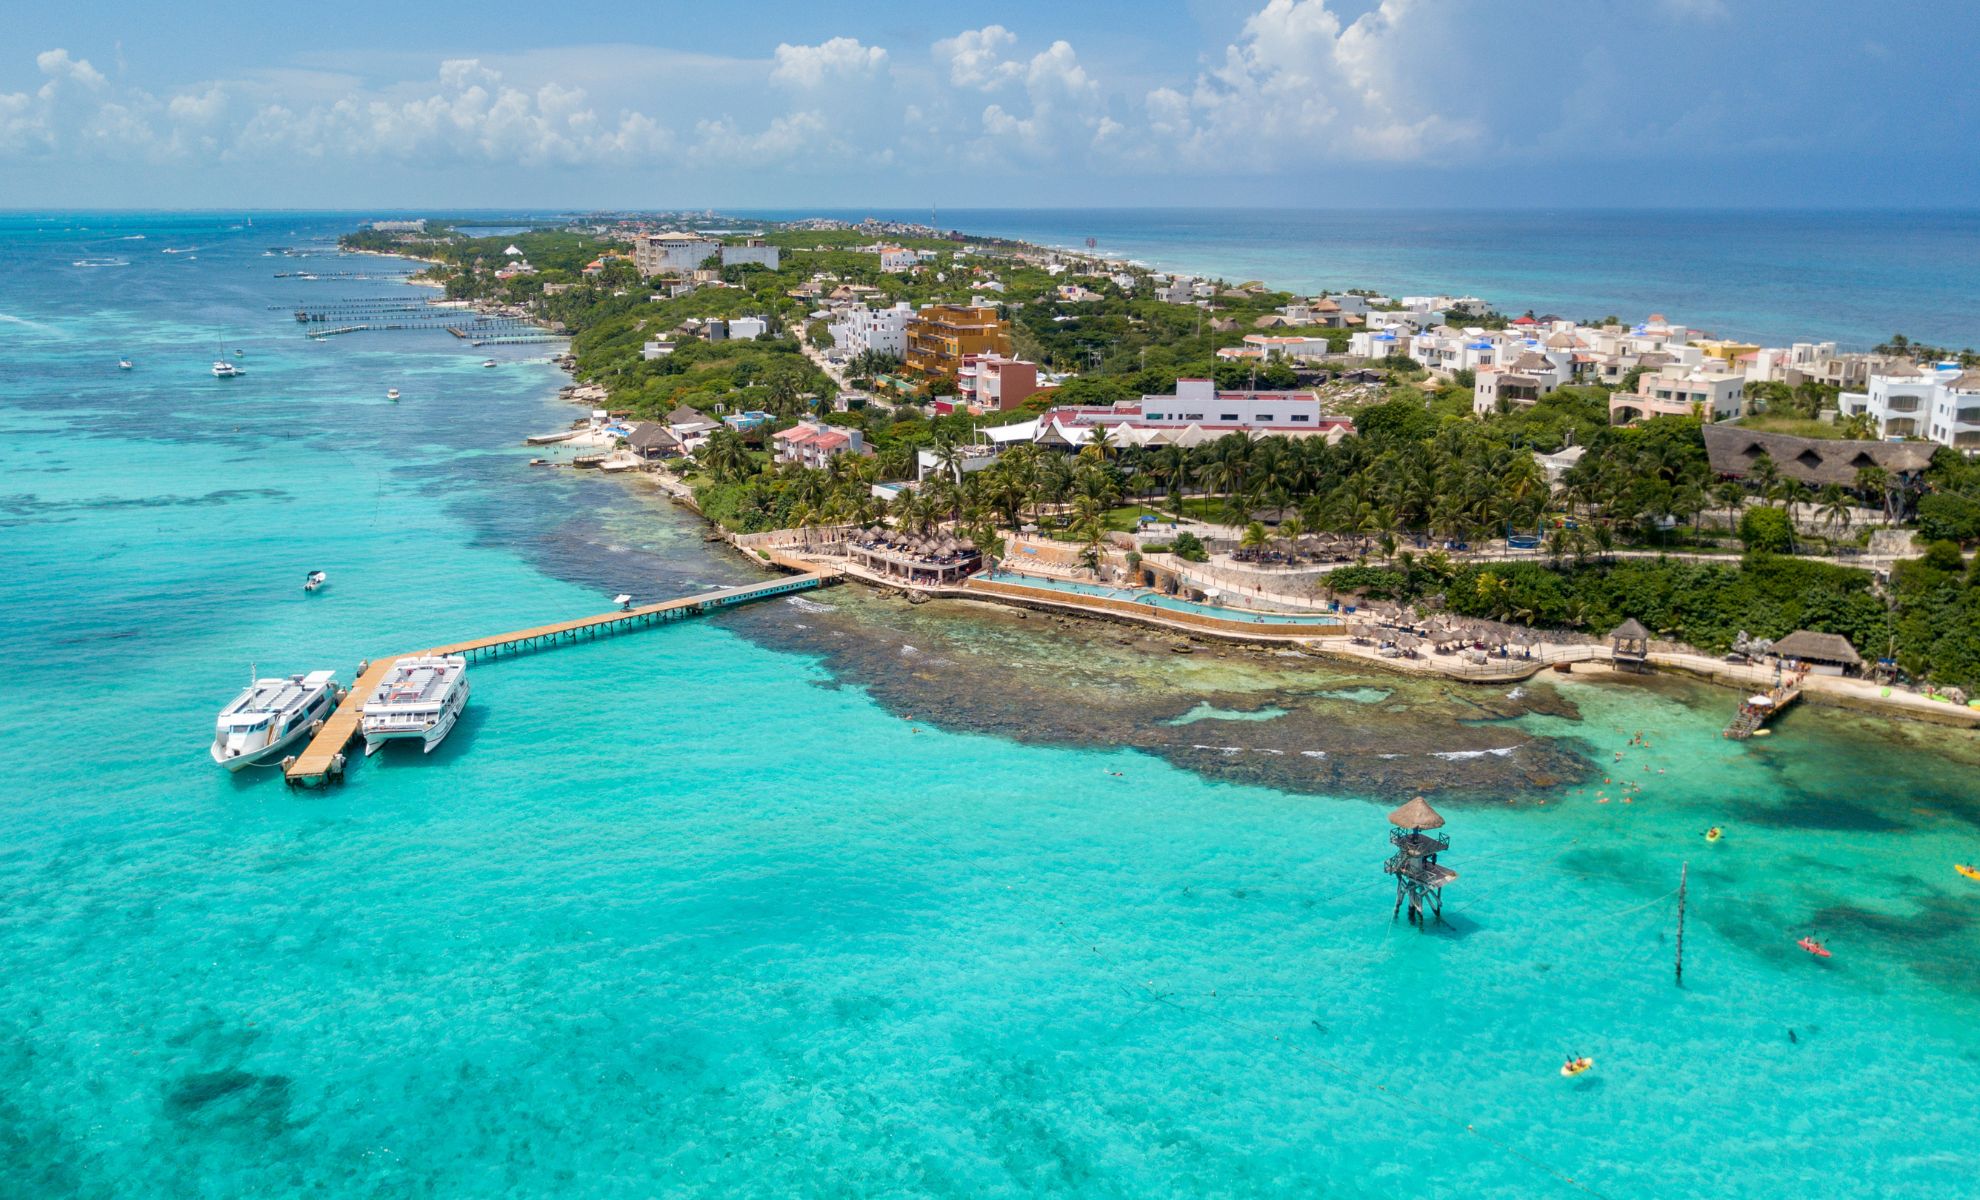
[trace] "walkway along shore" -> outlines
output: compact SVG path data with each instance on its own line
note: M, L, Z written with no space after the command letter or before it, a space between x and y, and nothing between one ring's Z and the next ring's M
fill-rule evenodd
M1355 642L1344 624L1324 632L1227 620L1116 599L973 577L956 586L914 586L873 572L835 556L817 553L819 545L802 530L743 536L723 531L724 540L760 564L798 573L826 571L885 590L939 599L972 601L1150 626L1186 636L1275 650L1293 649L1404 674L1437 676L1461 682L1495 684L1523 681L1550 669L1587 678L1618 674L1609 647L1594 643L1537 643L1526 653L1477 663L1431 655L1384 657L1378 645ZM1803 681L1802 701L1966 729L1980 728L1980 711L1863 679L1810 673ZM1730 663L1695 652L1652 650L1646 660L1655 667L1744 693L1771 686L1775 677L1773 666Z

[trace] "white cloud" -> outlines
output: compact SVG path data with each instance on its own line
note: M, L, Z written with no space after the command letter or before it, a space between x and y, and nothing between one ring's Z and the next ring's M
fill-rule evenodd
M1188 95L1174 88L1157 88L1145 100L1151 131L1196 163L1272 163L1290 154L1409 162L1479 142L1483 131L1473 120L1441 114L1432 100L1418 93L1418 81L1431 74L1449 25L1423 16L1415 0L1386 0L1345 26L1324 0L1271 0L1244 24L1239 41L1227 47L1221 64L1202 76Z
M1730 13L1724 0L1660 0L1661 7L1673 18L1704 23L1716 23L1729 20Z
M56 48L39 53L36 58L37 67L52 80L71 80L92 89L100 89L107 85L107 79L85 59L72 58L66 49Z
M886 64L888 54L884 48L863 46L856 38L836 37L816 46L778 45L774 53L775 66L770 77L775 82L802 88L816 88L827 82L857 85L879 72Z
M955 87L989 90L1015 80L1023 74L1023 65L1003 59L1003 51L1017 43L1016 35L1001 25L993 24L977 30L966 31L935 43L934 50L936 60L946 66L949 82Z

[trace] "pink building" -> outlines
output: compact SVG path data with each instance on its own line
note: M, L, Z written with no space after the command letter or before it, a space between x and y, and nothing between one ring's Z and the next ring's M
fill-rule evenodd
M984 411L1002 411L1016 408L1041 389L1037 379L1037 364L993 353L965 355L957 377L960 398L965 406Z
M812 421L804 421L792 427L773 434L777 461L797 463L808 468L821 469L827 466L832 458L842 453L865 454L870 452L863 442L863 435L860 430L837 427Z

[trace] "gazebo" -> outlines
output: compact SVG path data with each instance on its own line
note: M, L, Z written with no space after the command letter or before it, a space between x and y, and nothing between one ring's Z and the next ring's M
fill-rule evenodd
M1646 670L1650 633L1640 622L1630 617L1609 633L1612 649L1612 658L1616 668L1637 671Z

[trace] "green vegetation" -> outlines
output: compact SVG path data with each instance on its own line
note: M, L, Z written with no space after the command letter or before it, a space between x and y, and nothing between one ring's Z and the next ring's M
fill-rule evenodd
M1872 467L1851 486L1810 491L1761 456L1744 482L1718 481L1709 468L1696 418L1659 417L1625 429L1608 425L1607 388L1572 386L1478 421L1468 374L1439 380L1400 356L1382 364L1388 378L1354 414L1359 434L1342 440L1228 437L1197 447L1118 448L1102 436L1070 455L1021 444L978 471L966 450L982 427L1037 415L1045 400L1011 413L929 417L913 407L863 406L830 419L861 431L870 452L813 472L769 461L765 431L716 433L688 477L704 513L736 531L890 520L912 530L948 523L996 554L1001 530L1033 528L1074 543L1088 562L1150 509L1230 527L1228 536L1254 551L1316 532L1348 535L1393 563L1332 571L1328 586L1380 598L1436 598L1456 613L1601 632L1632 615L1660 634L1716 651L1742 630L1771 637L1802 627L1841 633L1872 658L1894 644L1905 669L1945 682L1980 684L1980 591L1957 546L1980 542L1980 466L1948 450L1935 459L1921 492L1906 491ZM827 410L836 390L800 351L799 331L823 338L812 275L869 288L870 304L964 302L994 278L1019 353L1078 374L1050 402L1101 405L1172 390L1178 377L1212 376L1224 387L1293 387L1292 367L1216 359L1293 295L1229 289L1204 308L1164 304L1105 279L1079 279L1099 300L1060 302L1054 290L1068 280L1012 259L995 243L907 242L937 254L927 269L900 276L881 273L867 233L776 231L767 238L786 250L781 268L727 267L722 284L658 297L612 243L563 230L465 239L440 230L428 238L354 233L345 244L428 256L450 295L515 304L571 329L579 377L609 386L616 407L653 417L684 404L707 412L764 409L784 422ZM1949 544L1899 568L1884 595L1867 572L1786 557L1814 542L1848 536L1854 497L1897 517L1915 504L1921 531ZM1753 427L1850 434L1853 426L1815 423L1834 390L1761 386ZM1544 561L1481 565L1400 548L1508 535L1540 533ZM1731 510L1743 561L1692 564L1659 558L1610 561L1616 547L1732 546L1701 520L1711 510ZM698 320L761 316L770 332L754 342L707 341L696 334ZM1552 489L1534 457L1570 444L1588 448ZM918 450L933 456L929 477L891 502L872 495L875 482L914 478ZM495 280L512 240L537 267L536 273ZM1163 548L1194 562L1209 557L1201 538L1184 532ZM1347 331L1270 329L1273 334L1310 333L1344 349ZM673 353L647 361L641 347L654 338L675 342ZM893 373L891 361L853 363L859 377ZM1796 526L1811 515L1830 536L1808 540Z

